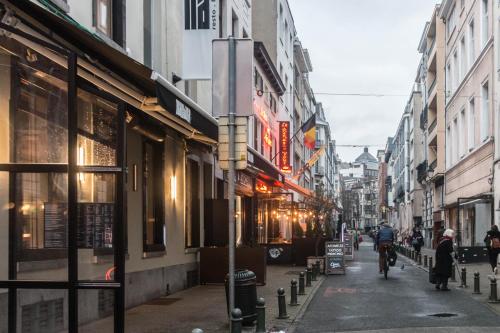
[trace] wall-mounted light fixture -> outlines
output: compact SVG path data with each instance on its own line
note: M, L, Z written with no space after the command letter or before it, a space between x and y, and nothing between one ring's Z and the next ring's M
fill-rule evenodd
M177 182L176 177L174 174L170 179L171 183L170 186L171 184L170 188L172 200L174 201L176 200L177 190Z

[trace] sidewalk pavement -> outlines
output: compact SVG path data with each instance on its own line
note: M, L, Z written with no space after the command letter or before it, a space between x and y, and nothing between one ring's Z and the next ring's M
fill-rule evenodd
M200 328L205 333L229 332L224 285L201 285L164 297L153 300L148 303L126 310L125 325L127 333L152 333L156 332L167 333L191 333L193 329ZM290 283L293 278L298 280L300 271L304 271L305 267L283 266L267 266L267 282L265 286L257 286L257 296L266 298L266 329L270 332L286 332L298 316L304 311L312 297L324 279L324 275L318 276L318 281L312 282L312 287L306 287L306 295L298 297L299 306L289 306L290 298ZM109 317L88 324L81 328L80 332L112 332L113 318ZM286 290L287 311L289 319L281 320L276 318L278 313L277 290L280 286ZM256 327L244 328L243 333L254 333Z
M500 278L500 276L494 276L492 273L491 267L489 263L472 263L468 264L459 264L459 272L462 268L466 268L466 283L467 287L462 289L475 299L486 304L500 315L500 303L492 304L494 303L489 303L490 287L490 277L495 277L498 285ZM424 266L423 256L426 255L433 258L433 265L435 265L435 250L426 248L421 248L422 261L422 265L419 265L414 261L408 258L413 265L417 266L427 272L429 272L429 268ZM476 272L480 273L480 290L481 294L474 294L474 273ZM458 272L455 268L456 282L449 281L450 287L460 288L461 280ZM403 256L400 253L399 256Z

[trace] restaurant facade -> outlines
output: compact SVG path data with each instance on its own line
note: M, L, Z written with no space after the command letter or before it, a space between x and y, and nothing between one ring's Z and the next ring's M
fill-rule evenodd
M217 135L217 121L157 73L130 58L80 26L62 13L27 1L0 1L0 120L0 221L0 247L3 251L0 278L0 332L29 331L39 328L48 331L92 332L91 322L101 318L113 321L116 333L124 330L124 309L198 283L197 249L202 245L203 202L214 195L214 151Z

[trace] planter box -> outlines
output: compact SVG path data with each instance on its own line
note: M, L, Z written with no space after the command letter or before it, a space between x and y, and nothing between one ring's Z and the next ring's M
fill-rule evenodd
M325 270L325 257L323 256L319 257L321 256L316 257L314 256L309 256L311 257L307 257L307 266L308 268L312 268L312 265L316 263L318 260L320 263L320 274L324 274Z
M200 248L200 284L224 284L225 278L228 272L228 248L222 247L216 247L212 248ZM236 248L235 269L247 269L253 271L256 275L257 283L264 286L266 282L266 247L256 247L252 248L246 247Z
M316 254L315 252L316 238L294 238L292 243L294 263L298 266L307 266L307 257L315 256ZM319 243L318 250L318 256L322 257L325 253L325 244L326 238L321 238Z

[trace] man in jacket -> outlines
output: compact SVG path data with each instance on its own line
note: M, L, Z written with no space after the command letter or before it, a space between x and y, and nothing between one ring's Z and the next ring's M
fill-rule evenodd
M383 222L380 226L380 230L377 234L377 239L379 254L379 273L382 273L384 268L384 258L388 252L394 241L394 232L391 226L387 223Z

